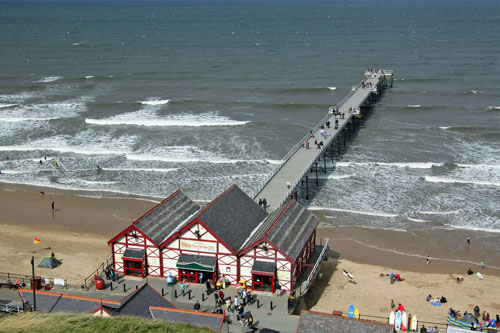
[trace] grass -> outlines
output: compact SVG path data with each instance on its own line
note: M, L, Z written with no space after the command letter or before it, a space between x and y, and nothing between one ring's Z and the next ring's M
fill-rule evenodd
M52 333L65 332L70 332L74 333L81 332L148 332L202 333L215 332L208 328L202 328L186 324L178 324L161 321L155 321L141 318L129 317L100 318L89 315L59 314L25 313L18 315L0 315L0 332L48 332Z

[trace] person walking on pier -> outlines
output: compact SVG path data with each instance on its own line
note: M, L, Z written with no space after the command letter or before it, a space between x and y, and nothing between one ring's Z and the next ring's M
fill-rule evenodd
M265 197L262 202L264 211L266 211L267 205L267 201Z
M290 189L291 188L291 184L290 181L286 181L287 188Z
M261 208L263 204L263 201L260 197L258 203Z

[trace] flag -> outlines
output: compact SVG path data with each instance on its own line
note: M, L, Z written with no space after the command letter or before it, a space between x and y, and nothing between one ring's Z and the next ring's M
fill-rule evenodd
M40 240L38 238L34 237L34 244L36 244L40 243Z

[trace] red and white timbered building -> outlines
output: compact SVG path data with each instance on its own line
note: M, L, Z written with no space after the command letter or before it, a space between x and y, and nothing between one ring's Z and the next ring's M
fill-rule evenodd
M279 284L282 290L291 290L297 282L314 250L315 242L315 230L319 220L293 199L269 215L234 184L208 205L202 209L179 190L157 205L108 242L112 249L115 270L125 275L144 277L148 275L166 277L170 275L192 283L204 283L207 279L216 280L223 277L231 284L236 284L242 279L255 290L274 290L275 285Z

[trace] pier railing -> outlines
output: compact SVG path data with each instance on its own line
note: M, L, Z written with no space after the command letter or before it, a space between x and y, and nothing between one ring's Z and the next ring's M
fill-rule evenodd
M252 194L251 196L254 200L255 198L270 181L274 176L302 146L304 142L310 138L310 134L308 132L298 143L294 145L282 159L280 163L271 170L270 174L265 177L264 178L261 183ZM321 149L309 165L294 184L278 205L278 208L293 192L293 190L305 173L310 167L316 159L319 154L321 153L322 149ZM314 133L331 117L331 113L329 112L313 127L312 132ZM354 92L352 89L340 102L336 104L333 108L340 109L351 96ZM354 87L358 88L362 86L363 79ZM331 109L332 107L328 108Z
M113 260L111 255L106 261L101 264L95 271L86 278L85 278L83 284L82 282L81 288L87 290L95 283L94 276L101 277L102 274L104 274L105 269L111 265L109 264L113 264Z

